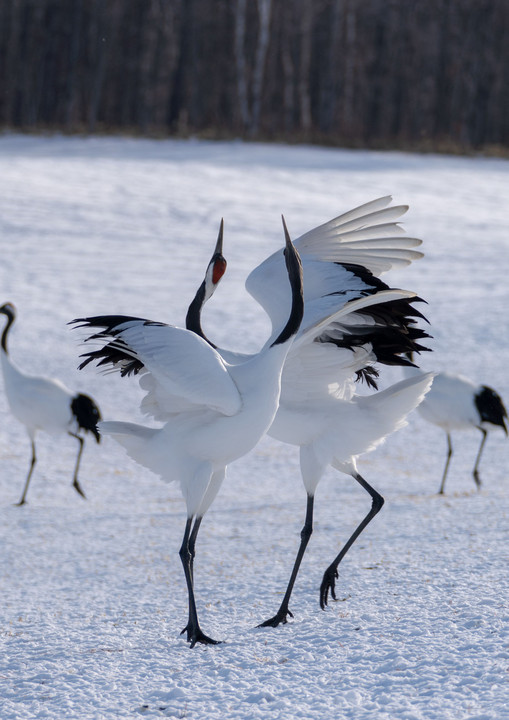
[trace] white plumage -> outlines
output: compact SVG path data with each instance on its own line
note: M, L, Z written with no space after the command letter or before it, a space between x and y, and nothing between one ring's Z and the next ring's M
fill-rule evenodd
M201 632L195 603L193 564L197 534L203 517L216 495L224 478L226 465L251 450L271 424L278 405L281 368L301 322L303 313L302 272L299 257L292 245L285 226L286 242L285 259L292 292L291 308L286 324L279 334L256 355L235 366L229 364L207 343L195 334L183 329L141 319L118 316L104 316L73 321L83 327L100 329L90 338L100 341L102 348L85 354L81 368L95 360L99 366L117 368L122 374L141 373L142 386L148 392L142 409L166 423L158 429L123 422L105 422L100 425L101 432L113 436L136 461L157 473L166 481L179 481L186 502L187 520L180 554L188 590L188 622L184 630L191 645L217 642Z
M507 413L502 400L496 391L486 385L477 385L467 378L462 376L444 372L436 374L432 388L418 409L420 415L429 422L443 429L447 437L447 456L438 494L443 494L447 475L453 451L451 436L451 431L477 429L483 434L472 472L474 481L478 489L481 487L479 468L481 457L489 430L500 426L507 436L508 430L506 423Z
M301 534L301 543L284 599L276 615L261 624L273 626L286 622L289 611L288 604L299 567L312 531L313 502L317 485L329 465L353 477L372 496L372 507L325 572L320 591L321 608L327 604L329 591L334 599L338 564L360 533L381 508L384 500L357 471L356 457L375 448L386 437L406 424L406 417L421 401L431 385L433 374L400 382L385 391L364 397L355 394L355 379L361 377L375 387L376 363L410 364L401 354L425 349L417 342L427 334L414 327L412 316L423 316L410 304L417 299L414 293L392 290L375 276L391 268L405 265L423 256L415 249L422 241L407 237L394 221L406 211L407 206L387 207L392 198L381 198L351 211L305 234L295 241L303 262L305 311L302 328L310 318L323 317L341 303L349 311L330 320L318 336L304 338L302 330L288 353L282 374L279 407L268 434L281 441L299 446L301 474L307 495L306 519ZM253 270L247 279L246 288L268 313L275 330L288 303L281 292L282 252L278 250ZM217 281L223 276L225 264L219 240L205 278L189 309L186 326L205 338L200 321L201 308L214 291L213 269L218 262L222 270ZM245 356L218 348L221 356L231 362L243 360Z
M83 437L79 434L81 430L92 432L99 443L100 438L96 426L100 418L99 409L92 399L86 395L73 393L58 380L44 377L28 375L19 370L12 362L8 354L7 343L8 334L17 314L13 303L5 303L0 309L0 313L8 318L2 334L0 356L6 396L12 413L26 428L31 442L32 452L31 463L20 501L16 504L25 505L27 492L36 461L35 438L37 431L41 430L49 434L56 435L64 432L76 438L80 444L73 477L73 486L84 499L85 495L78 480L79 467L84 443Z

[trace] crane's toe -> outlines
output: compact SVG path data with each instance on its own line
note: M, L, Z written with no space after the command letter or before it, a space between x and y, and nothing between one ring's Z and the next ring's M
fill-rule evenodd
M215 640L206 635L200 630L198 632L191 635L191 638L188 637L188 641L190 642L190 647L192 648L198 643L208 645L214 645L221 644L222 641Z
M83 499L86 499L86 496L78 481L76 479L73 483L73 486L74 488Z
M219 641L215 640L204 634L199 626L193 627L188 625L181 631L180 635L181 634L187 633L187 640L190 644L191 649L198 643L208 645L213 645L220 644L224 641Z
M333 600L336 600L335 587L335 581L338 576L338 570L332 567L330 567L325 571L320 588L320 606L323 611L328 604L328 598L329 592Z
M281 624L286 624L289 617L294 618L293 614L288 608L281 610L274 616L256 626L259 628L266 627L276 627Z

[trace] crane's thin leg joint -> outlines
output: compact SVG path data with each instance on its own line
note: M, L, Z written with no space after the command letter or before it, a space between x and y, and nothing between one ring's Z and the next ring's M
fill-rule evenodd
M182 545L179 552L183 567L188 591L188 601L189 605L188 618L188 622L181 634L187 632L187 639L192 649L197 643L208 644L219 644L219 642L209 637L202 632L199 624L194 593L193 565L194 561L196 537L201 523L201 518L197 519L193 528L193 517L187 519Z
M473 470L473 478L478 490L480 490L481 486L481 480L479 474L479 470L478 470L480 462L481 457L487 437L487 431L482 428L481 427L481 431L483 435Z
M78 481L78 473L82 454L84 446L84 439L77 434L71 432L67 433L78 440L80 444L77 457L73 478L73 486L76 491L86 500L86 496Z
M328 598L329 590L333 600L336 600L335 587L335 581L338 577L338 566L341 561L357 538L380 510L384 503L384 498L357 473L354 477L365 490L371 495L372 501L371 509L352 534L330 566L326 570L323 577L320 589L320 607L324 610L328 603Z
M15 505L20 506L25 505L26 497L31 477L37 460L36 456L35 443L32 439L31 443L32 451L31 462L27 477L25 483L24 489L20 501Z
M438 495L439 494L444 494L445 481L447 476L448 471L450 462L453 452L451 437L449 433L447 433L448 452L445 466L439 491Z
M306 515L304 525L301 531L301 540L299 549L295 560L294 565L286 591L280 607L275 616L261 623L258 627L276 627L280 624L286 624L288 616L293 617L293 615L289 609L289 602L305 551L313 531L313 518L314 496L308 494L307 499Z

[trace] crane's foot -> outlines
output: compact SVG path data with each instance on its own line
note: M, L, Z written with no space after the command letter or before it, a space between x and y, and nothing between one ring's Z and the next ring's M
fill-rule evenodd
M188 624L181 632L181 635L187 632L187 640L190 644L190 648L192 648L198 643L208 645L213 645L220 644L223 642L215 640L204 634L199 626L193 627Z
M26 500L24 499L23 499L13 505L19 507L20 507L26 504Z
M257 625L258 628L267 627L276 627L281 624L286 624L288 617L294 617L291 611L287 608L278 610L275 616Z
M328 604L328 598L329 592L333 600L337 600L335 592L335 581L338 577L338 573L337 569L333 567L330 567L325 571L320 588L320 606L323 611Z
M473 478L477 488L479 490L481 489L481 485L482 485L480 477L478 472L476 469L473 474Z
M73 486L74 488L83 499L86 499L86 496L79 483L76 479L73 482Z

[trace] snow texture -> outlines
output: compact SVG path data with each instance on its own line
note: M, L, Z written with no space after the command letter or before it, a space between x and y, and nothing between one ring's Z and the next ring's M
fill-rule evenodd
M476 430L453 435L455 450L444 497L437 496L446 450L446 435L414 413L408 426L359 462L360 472L385 496L386 504L340 565L337 601L321 612L318 591L323 572L369 507L369 497L353 480L330 469L317 491L315 527L291 603L294 620L276 629L254 629L278 608L298 545L306 505L296 450L265 437L250 454L230 466L225 484L205 520L198 541L195 571L202 628L225 644L190 649L179 632L186 622L186 590L178 554L186 516L179 491L133 463L113 441L86 441L80 478L89 500L83 501L70 487L77 445L73 438L38 436L38 461L25 507L16 508L31 455L25 429L10 417L3 390L0 394L1 663L2 720L173 717L196 720L273 718L411 720L500 720L509 716L508 442L501 432L490 433L481 467L482 489L477 493L470 473L481 436ZM251 268L282 245L281 212L293 238L359 204L386 194L411 208L403 220L407 234L423 239L424 259L383 278L394 286L413 290L426 300L434 352L422 357L423 369L454 370L493 387L509 402L508 360L509 242L507 210L509 163L505 160L338 150L256 144L5 135L0 138L0 302L13 301L19 310L9 345L12 359L25 371L59 377L67 386L93 395L106 419L141 421L137 381L76 370L82 337L66 325L75 317L107 313L131 314L180 325L213 251L220 219L224 217L228 274L204 313L204 330L218 345L251 352L259 348L269 333L270 323L242 286ZM396 368L382 374L384 386L403 377Z

